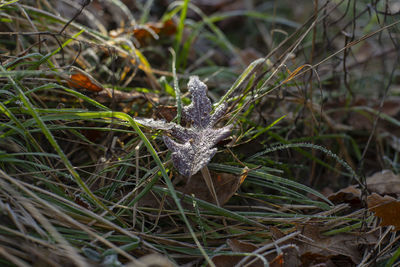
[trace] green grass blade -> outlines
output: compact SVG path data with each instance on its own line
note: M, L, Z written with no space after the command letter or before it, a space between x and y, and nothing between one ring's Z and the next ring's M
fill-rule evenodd
M238 89L250 75L252 75L256 67L264 63L266 59L262 58L259 58L251 63L242 73L238 78L233 84L231 87L221 99L215 104L215 108L216 108L226 101L234 91Z
M60 157L62 161L74 179L80 186L90 197L97 205L107 211L112 215L115 216L108 208L104 203L103 203L94 195L81 178L57 142L54 138L50 131L37 112L30 102L28 98L24 93L22 89L18 83L10 76L8 79L15 89L19 94L20 98L24 105L27 109L30 114L34 119L41 130L49 142L55 150ZM117 217L116 217L121 223L126 224ZM1 65L0 68L3 71L5 71Z
M182 40L183 35L184 25L186 18L188 6L190 0L184 0L184 1L181 8L181 13L179 23L177 29L175 44L174 49L177 53L179 51L179 47Z

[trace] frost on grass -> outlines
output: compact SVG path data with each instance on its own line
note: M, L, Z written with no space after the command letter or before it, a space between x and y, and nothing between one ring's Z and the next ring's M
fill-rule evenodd
M191 104L183 108L182 113L183 120L190 122L191 126L187 128L174 123L169 123L161 120L145 119L141 119L135 120L141 124L153 128L163 130L172 136L163 135L163 141L172 153L172 160L174 165L181 174L187 177L192 176L209 163L211 159L215 154L217 150L214 146L219 142L230 135L231 125L220 128L214 128L216 122L224 115L226 108L225 104L220 105L211 115L212 107L210 99L207 96L207 86L196 76L192 76L189 81L188 87L192 100Z

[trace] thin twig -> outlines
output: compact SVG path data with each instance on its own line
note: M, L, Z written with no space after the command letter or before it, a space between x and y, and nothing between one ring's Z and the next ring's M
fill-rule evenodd
M60 31L59 34L62 34L64 31L68 26L70 24L82 13L83 9L91 3L91 0L84 0L82 4L81 9L68 21Z

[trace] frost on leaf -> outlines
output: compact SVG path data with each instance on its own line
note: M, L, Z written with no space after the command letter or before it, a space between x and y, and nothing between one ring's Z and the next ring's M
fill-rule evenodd
M211 115L212 107L210 99L207 96L207 86L196 76L192 76L189 81L188 87L192 100L191 104L183 108L182 115L185 121L191 122L191 126L187 128L173 123L168 123L164 121L149 119L141 119L135 120L141 124L153 128L163 130L169 133L171 137L164 135L163 138L165 144L172 153L172 160L174 165L181 174L188 177L192 176L209 163L211 159L215 154L217 150L214 146L219 142L230 135L231 125L220 128L214 128L216 122L224 115L226 108L225 104L220 105Z

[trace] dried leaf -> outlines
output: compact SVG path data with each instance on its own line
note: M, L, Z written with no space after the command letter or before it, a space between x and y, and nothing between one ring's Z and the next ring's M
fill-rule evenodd
M160 105L158 106L157 106L153 114L153 115L156 119L167 120L165 121L170 122L176 117L177 113L177 107L173 106L170 106Z
M294 246L292 247L288 247L281 252L283 253L281 253L274 258L270 258L268 257L270 263L270 267L286 267L299 266L303 266L305 267L307 265L301 265L301 260L298 254L297 248Z
M366 178L368 188L370 191L375 192L381 195L392 194L400 194L400 175L396 175L392 172L388 170L384 170L376 173L370 177Z
M148 44L150 42L155 39L158 39L158 36L170 36L175 34L176 32L176 26L173 20L171 19L168 20L164 22L150 22L145 25L144 26L137 29L133 30L133 34L138 42L142 45ZM154 32L150 32L149 29L152 31Z
M247 177L250 169L246 166L242 171L240 177L240 184L242 184Z
M85 89L92 92L99 92L105 89L104 88L104 87L91 76L87 73L77 68L74 68L73 73L72 73L67 81L68 85L73 88L78 89Z
M373 192L367 199L368 206L369 210L374 212L377 217L381 218L380 226L389 226L391 225L395 227L395 231L400 230L400 202L394 198L389 196L385 196L383 197Z
M85 199L79 194L75 194L74 197L74 202L79 205L85 208L86 209L92 210L93 209L88 201Z
M304 67L309 66L307 65L303 65L297 68L292 72L288 71L289 73L289 77L288 77L281 83L284 84L292 80Z
M277 267L283 267L285 262L284 255L283 253L278 255L270 262L270 266Z
M210 170L210 174L220 205L222 205L229 201L229 200L234 194L238 189L240 185L240 177L241 176L227 173L219 173L211 171ZM206 185L201 173L197 173L191 177L191 178L184 187L179 187L176 189L188 195L194 194L196 198L215 203L214 199L211 194Z
M314 255L319 255L320 260L324 258L328 259L334 256L340 255L349 257L353 263L359 263L362 257L359 245L372 244L378 240L374 233L353 233L339 234L331 236L322 236L320 233L320 228L318 224L314 224L308 223L309 224L298 225L297 228L302 231L302 235L307 238L302 241L296 241L301 257L307 253Z
M176 25L172 19L170 19L164 22L160 31L160 33L161 35L170 36L175 34L177 30L177 29Z
M236 239L228 239L227 242L229 246L232 250L234 252L252 252L258 248L257 246L251 243L243 241Z
M240 176L228 173L218 173L210 170L210 174L220 205L225 205L238 189L240 185ZM216 203L210 192L207 187L201 173L197 173L189 179L179 174L173 179L180 181L187 180L187 184L180 186L176 186L176 190L181 192L185 195L193 195L197 198L202 200L216 204ZM151 194L146 194L139 202L141 207L150 207L156 209L160 209L160 201L155 195ZM185 208L192 209L193 206L185 203L181 203ZM167 197L170 203L175 203L174 202L171 197ZM168 208L177 208L173 204Z
M360 208L362 207L361 196L361 190L357 188L353 185L352 185L340 190L339 191L328 196L328 199L331 201L335 204L348 203L351 207L356 208Z
M302 264L302 266L326 266L331 267L336 266L338 265L335 265L331 262L330 257L314 253L307 252L303 254L302 254L300 259Z
M276 240L284 237L285 235L285 233L281 231L278 227L272 225L272 226L269 227L270 232L273 238L274 239Z
M231 125L220 128L213 128L217 121L225 113L226 105L222 104L211 115L212 109L211 102L206 94L207 90L207 86L196 76L192 76L189 81L188 88L192 96L192 103L184 108L182 114L183 119L191 123L191 127L187 128L181 126L174 123L168 123L164 121L158 121L151 119L137 119L137 122L143 125L157 129L167 131L173 139L168 136L164 135L163 138L165 144L172 152L172 160L179 173L187 177L190 177L195 174L201 169L208 164L211 159L215 154L217 150L214 146L219 142L230 135Z
M212 260L217 267L232 267L236 266L237 263L244 258L244 256L234 255L217 255L213 257L212 256ZM235 239L229 239L228 238L227 243L233 252L237 252L238 253L243 252L247 252L249 253L255 251L258 247L255 245L250 243ZM264 266L261 260L257 260L257 261L250 265L249 266L253 267Z
M233 267L245 256L233 255L216 255L211 258L212 262L214 263L216 267ZM210 266L209 264L208 266Z
M392 172L388 170L384 170L374 174L366 179L367 186L369 191L384 195L388 194L393 195L400 195L400 175L396 175ZM333 194L329 195L328 199L332 201L335 204L345 203L349 203L353 208L360 208L362 204L361 201L361 191L356 185L352 185Z
M298 253L295 247L287 247L278 255L274 253L264 256L269 263L269 266L274 267L282 267L301 266L298 257ZM234 239L228 239L227 243L233 252L241 253L249 253L254 252L259 247L251 243L240 240ZM244 258L244 256L222 255L218 255L218 256L211 258L217 266L237 266L237 263ZM249 265L247 261L245 266L259 267L265 266L261 260L258 259Z

